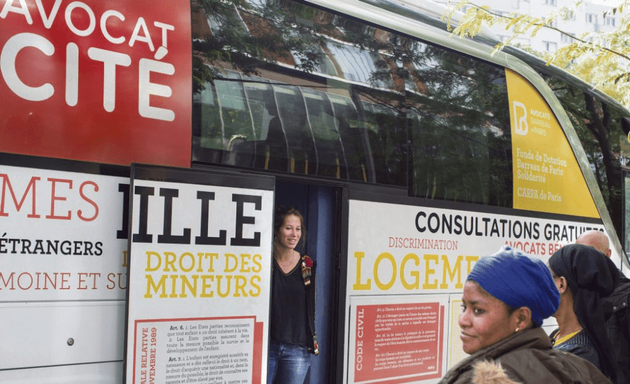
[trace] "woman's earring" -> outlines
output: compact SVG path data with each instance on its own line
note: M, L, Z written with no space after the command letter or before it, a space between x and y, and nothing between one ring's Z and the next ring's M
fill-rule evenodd
M517 327L515 331L516 332L518 332L520 329Z

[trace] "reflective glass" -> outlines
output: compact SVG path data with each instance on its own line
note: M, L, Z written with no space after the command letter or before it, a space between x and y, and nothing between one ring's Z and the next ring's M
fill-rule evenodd
M288 0L259 0L241 1L207 0L194 10L193 39L195 66L193 161L395 186L407 189L409 195L433 199L459 201L488 205L511 206L512 182L510 135L506 83L503 69L402 35Z

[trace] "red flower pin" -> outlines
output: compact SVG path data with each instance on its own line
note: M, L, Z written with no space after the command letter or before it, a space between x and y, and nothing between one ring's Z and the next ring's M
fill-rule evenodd
M303 262L305 266L309 268L313 266L313 262L311 258L308 256L304 256Z

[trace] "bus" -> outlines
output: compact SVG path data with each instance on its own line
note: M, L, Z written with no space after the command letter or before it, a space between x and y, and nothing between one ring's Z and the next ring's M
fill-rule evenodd
M309 383L435 383L463 356L457 321L465 278L478 259L507 245L544 260L587 230L601 230L610 238L615 265L627 271L626 158L629 111L576 79L520 51L508 49L492 55L493 45L484 40L453 39L440 20L443 10L427 1L353 0L267 0L81 1L0 0L0 179L0 338L0 381L8 383L262 383L266 381L274 206L294 206L304 214L307 232L298 248L317 262L316 328L321 352L312 359Z

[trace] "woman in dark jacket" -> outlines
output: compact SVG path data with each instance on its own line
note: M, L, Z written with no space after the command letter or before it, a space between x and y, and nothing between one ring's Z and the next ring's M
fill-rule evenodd
M618 269L610 259L596 249L586 245L578 244L571 244L563 247L552 255L548 262L555 282L561 294L560 306L555 316L558 323L558 328L550 336L555 349L567 351L588 360L595 365L614 382L618 382L617 364L613 352L612 344L607 335L605 309L603 299L611 294L617 284L619 273Z
M559 304L559 294L548 268L541 260L527 256L519 251L504 246L497 254L481 258L470 273L464 286L462 310L459 319L464 352L471 354L447 372L439 384L485 383L480 378L491 362L505 379L524 384L611 383L594 365L572 354L553 349L548 336L541 327L543 320L555 313Z

